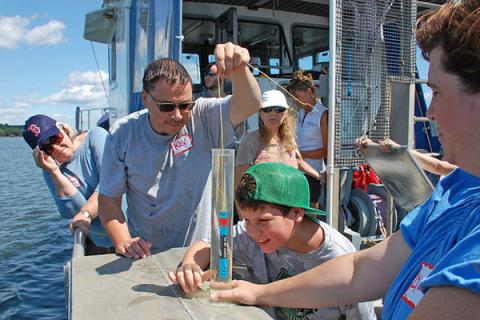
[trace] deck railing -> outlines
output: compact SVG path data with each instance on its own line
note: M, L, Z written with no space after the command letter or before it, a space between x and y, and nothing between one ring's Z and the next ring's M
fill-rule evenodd
M75 116L75 126L76 130L81 131L87 131L92 128L98 125L98 121L103 117L108 117L107 113L111 112L114 109L109 107L97 108L82 108L77 105Z

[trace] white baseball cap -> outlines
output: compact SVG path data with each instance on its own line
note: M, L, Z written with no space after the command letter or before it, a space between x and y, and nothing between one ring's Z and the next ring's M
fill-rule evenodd
M277 90L268 90L270 91L265 91L262 96L262 109L265 108L274 106L278 106L283 107L288 109L289 107L287 103L286 99L284 95L281 91Z

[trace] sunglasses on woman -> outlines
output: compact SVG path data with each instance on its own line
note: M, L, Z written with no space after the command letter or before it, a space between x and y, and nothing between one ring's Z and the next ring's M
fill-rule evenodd
M269 107L263 108L260 110L266 113L271 113L274 109L276 113L283 113L286 109L285 107L277 106L273 106Z
M62 133L59 132L57 135L53 136L48 139L47 143L45 143L41 149L43 151L49 155L51 155L52 151L52 145L59 145L62 141L64 137Z
M169 112L173 111L176 107L178 107L180 111L190 110L193 109L194 105L195 105L195 101L179 103L163 102L158 101L152 94L147 91L147 94L151 97L155 104L158 108L160 112Z
M209 76L209 77L213 77L216 75L212 72L204 72L204 77Z

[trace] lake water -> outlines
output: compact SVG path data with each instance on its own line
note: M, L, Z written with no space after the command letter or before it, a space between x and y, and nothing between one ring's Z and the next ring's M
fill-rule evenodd
M70 259L72 243L72 237L68 229L69 220L61 218L43 180L41 170L36 167L31 154L31 150L21 137L16 138L0 138L0 319L66 319L63 273L63 265Z

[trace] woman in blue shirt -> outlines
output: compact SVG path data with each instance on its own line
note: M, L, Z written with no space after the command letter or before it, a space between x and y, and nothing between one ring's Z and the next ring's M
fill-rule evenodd
M34 115L27 120L24 127L23 136L25 140L33 150L33 156L37 166L42 169L45 181L60 213L63 217L72 219L70 225L71 230L77 227L83 230L88 236L86 241L87 247L87 254L113 253L112 245L98 218L98 195L97 188L100 178L100 169L107 132L99 127L93 129L89 132L79 133L68 125L56 121L46 115Z

